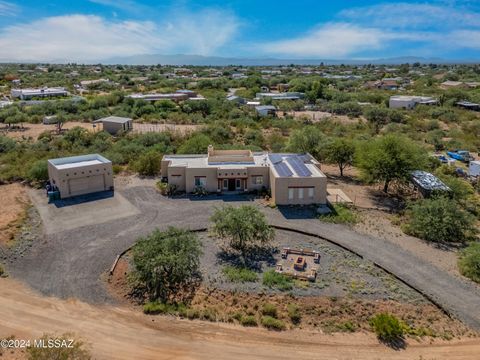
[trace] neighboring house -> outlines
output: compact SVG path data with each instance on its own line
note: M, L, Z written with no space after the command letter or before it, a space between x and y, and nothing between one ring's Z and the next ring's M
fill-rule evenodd
M176 186L177 191L194 192L198 187L212 193L245 192L270 188L273 201L278 205L313 204L326 204L327 193L326 189L327 179L320 169L320 164L309 154L277 154L253 153L249 150L215 150L210 144L207 154L179 155L165 155L162 160L161 167L161 176L167 180L169 184Z
M51 186L56 188L60 193L60 198L64 199L69 197L104 191L110 191L114 190L112 165L111 161L97 154L86 155L52 159L48 160L48 173Z
M93 123L102 123L103 127L103 131L110 133L111 135L115 135L121 132L125 132L129 131L133 129L133 121L131 118L112 116L102 118L94 121Z
M80 84L81 88L86 89L91 86L104 83L110 83L110 80L108 79L100 78L102 79L86 80L80 81Z
M384 79L382 80L372 81L368 81L364 83L364 87L370 89L394 90L396 90L399 88L398 80L396 79Z
M461 107L468 110L479 111L480 111L480 104L467 101L460 101L456 103L456 106Z
M459 88L465 88L466 86L467 85L463 82L459 81L446 81L442 83L441 82L440 86L442 89Z
M269 105L258 105L260 106L255 106L255 110L258 116L262 117L271 116L276 116L276 112L277 110L275 106Z
M389 104L389 108L396 108L413 109L416 105L420 104L427 105L433 105L438 104L438 100L431 97L418 96L396 95L390 97Z
M248 76L242 73L233 73L231 76L232 79L244 79L248 78Z
M140 99L146 101L150 101L167 100L171 100L177 102L183 101L188 99L188 95L187 94L179 93L159 94L155 93L150 93L152 94L132 94L125 97L135 99Z
M247 101L243 98L239 96L233 95L226 97L226 99L227 101L232 102L239 104L245 104L246 102Z
M52 88L45 87L43 88L39 88L33 89L35 88L25 89L12 89L11 94L12 98L18 98L22 100L26 100L34 98L54 97L69 96L67 91L64 87Z
M260 93L256 93L256 98L260 99L264 99L269 98L273 100L298 100L304 98L305 94L300 92L288 92L278 93L262 92Z

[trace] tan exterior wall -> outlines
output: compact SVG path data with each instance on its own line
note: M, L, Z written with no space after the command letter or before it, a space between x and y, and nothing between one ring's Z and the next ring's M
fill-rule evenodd
M195 177L206 177L206 183L205 190L209 192L217 192L218 188L217 169L213 167L211 168L185 168L185 192L189 193L193 192L195 188Z
M176 186L178 191L185 191L186 189L186 179L185 175L186 171L186 167L168 167L167 170L167 175L164 176L168 177L168 183ZM163 170L163 164L162 166L162 172ZM163 177L163 172L162 175Z
M247 190L249 191L256 190L260 190L264 187L268 189L269 187L270 189L270 171L269 167L265 166L263 167L249 167L247 172L248 176L247 183ZM263 176L263 184L256 184L253 182L255 176Z
M326 204L327 200L327 181L326 177L292 178L276 178L272 177L271 184L272 200L278 205L301 204L299 205L318 204ZM309 198L308 193L308 188L313 188L314 194L313 198ZM289 200L289 192L293 190L293 198ZM303 189L303 198L299 197L301 189Z
M55 185L59 188L61 199L73 196L87 194L93 192L110 190L114 187L113 178L112 163L105 163L67 169L58 169L52 164L48 163L48 171L51 184ZM72 183L77 188L83 188L83 190L74 192ZM92 190L88 185L95 183L96 187ZM99 182L97 176L101 176L103 180ZM101 184L101 188L97 187Z

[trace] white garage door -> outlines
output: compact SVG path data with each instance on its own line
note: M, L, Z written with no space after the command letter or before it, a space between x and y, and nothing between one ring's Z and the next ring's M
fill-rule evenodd
M70 196L74 196L79 195L96 192L103 191L105 190L104 177L103 175L96 175L92 176L74 179L69 179Z

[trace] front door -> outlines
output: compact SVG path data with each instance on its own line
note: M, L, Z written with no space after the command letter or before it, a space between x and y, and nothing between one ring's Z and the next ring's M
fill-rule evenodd
M234 191L236 190L235 183L235 179L228 179L228 191Z

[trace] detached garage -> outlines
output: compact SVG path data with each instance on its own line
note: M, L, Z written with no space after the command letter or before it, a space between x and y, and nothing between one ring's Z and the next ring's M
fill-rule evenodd
M52 187L58 190L62 199L75 196L104 191L109 191L113 190L113 174L111 161L97 154L86 155L54 159L48 160L48 170L50 183Z

